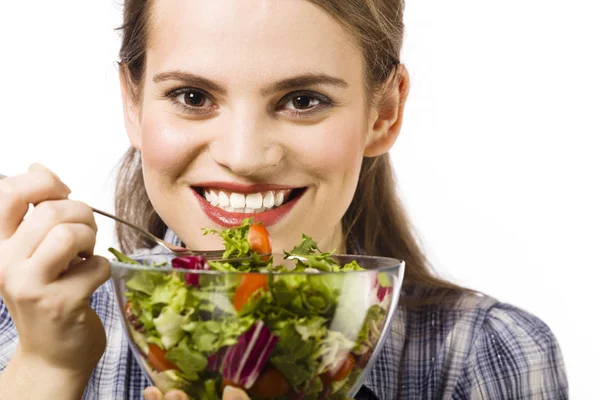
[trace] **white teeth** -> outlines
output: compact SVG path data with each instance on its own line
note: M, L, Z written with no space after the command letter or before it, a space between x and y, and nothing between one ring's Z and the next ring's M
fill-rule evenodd
M229 206L230 202L230 200L226 193L222 192L219 192L218 199L219 204L221 207L225 207Z
M257 209L261 207L263 202L263 198L261 193L254 193L246 195L245 205L247 209L248 208Z
M253 193L245 195L240 193L221 191L210 189L205 189L204 196L208 202L228 212L244 213L249 214L267 211L282 205L289 194L292 190L287 190L269 191L261 193Z
M275 202L275 197L273 192L272 191L268 191L270 192L267 192L263 200L263 204L265 208L271 208L274 206Z
M274 201L274 205L278 207L282 205L284 201L284 191L278 191L275 197Z
M231 207L233 207L237 209L240 208L245 208L246 204L246 200L244 195L242 194L236 193L232 193L230 197L230 203Z
M219 199L217 193L212 190L209 191L209 196L210 200L209 200L213 206L215 206L219 205Z

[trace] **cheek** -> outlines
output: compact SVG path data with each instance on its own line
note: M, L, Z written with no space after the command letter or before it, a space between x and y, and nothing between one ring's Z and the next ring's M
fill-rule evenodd
M142 136L141 151L145 168L150 173L158 172L162 174L175 175L179 174L188 165L190 157L193 157L193 150L188 142L184 133L185 128L174 123L166 117L164 112L148 112L142 121Z
M300 156L302 164L313 170L325 179L329 177L333 178L341 174L346 175L355 173L360 167L364 151L366 126L364 120L341 115L322 124L314 134L303 135L302 150Z

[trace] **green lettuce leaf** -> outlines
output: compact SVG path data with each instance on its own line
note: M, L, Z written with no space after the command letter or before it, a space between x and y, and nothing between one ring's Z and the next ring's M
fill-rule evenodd
M318 340L305 341L297 330L295 321L281 321L273 332L279 337L279 339L271 355L270 363L282 373L293 388L297 391L301 391L307 388L308 384L316 375L318 364L316 357L318 346Z
M185 332L183 331L182 326L184 323L184 317L168 306L163 308L159 316L153 320L157 331L160 335L161 342L165 349L168 350L177 344L182 339Z
M191 349L188 344L188 340L181 340L176 347L172 347L166 354L166 358L174 362L179 368L183 377L188 380L194 381L199 379L198 374L203 372L206 369L208 362L206 358L198 352Z
M253 218L248 218L243 220L240 226L220 231L205 229L203 234L216 234L222 237L225 249L223 257L227 258L231 256L236 257L242 257L250 255L250 245L248 241L248 235L250 227L253 222Z

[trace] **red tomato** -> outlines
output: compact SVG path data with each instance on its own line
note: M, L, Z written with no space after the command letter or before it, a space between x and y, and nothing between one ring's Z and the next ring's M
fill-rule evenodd
M333 382L344 380L350 373L354 369L355 363L355 359L352 354L348 353L346 357L335 367L330 369L324 373L320 375L322 381L324 385L329 385Z
M257 274L245 274L242 278L240 284L236 290L233 301L234 308L238 311L245 305L255 292L261 289L267 290L268 286L268 280L267 275L260 274L256 273Z
M178 367L172 362L166 358L166 352L155 344L151 343L148 346L149 350L148 355L148 361L155 370L162 372L168 370L178 370Z
M249 393L255 396L263 398L273 398L286 395L291 389L289 384L283 375L276 369L272 367L267 367L259 376L253 385L249 390Z
M271 240L270 236L267 230L262 223L256 223L250 226L248 236L248 241L250 245L251 250L260 254L270 254L272 249ZM269 259L265 256L266 260L265 261Z

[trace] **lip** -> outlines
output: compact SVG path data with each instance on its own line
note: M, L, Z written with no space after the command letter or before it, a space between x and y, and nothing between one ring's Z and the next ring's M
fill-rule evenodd
M205 213L214 223L225 228L239 227L244 219L252 217L255 222L259 222L268 227L277 223L287 215L303 196L306 191L306 189L297 197L278 207L268 211L257 213L232 213L212 205L192 187L192 192L199 201L200 206ZM294 189L290 187L271 185L236 186L235 183L227 186L220 185L210 186L204 186L210 188L219 188L227 190L237 191L241 188L243 189L252 188L248 191L238 193L251 193L260 191ZM235 186L237 189L229 189Z
M204 182L202 183L195 184L191 187L202 188L217 189L244 194L247 194L272 190L278 190L297 189L297 187L281 185L271 184L260 184L246 185L237 183L229 182Z

